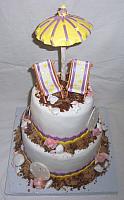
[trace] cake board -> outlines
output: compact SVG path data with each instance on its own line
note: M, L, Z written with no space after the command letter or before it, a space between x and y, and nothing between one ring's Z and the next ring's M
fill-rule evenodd
M112 145L111 134L110 130L108 113L106 109L102 107L103 108L99 108L99 111L102 118L102 122L103 120L107 129L106 135L108 136L110 144L110 165L105 175L97 177L97 181L94 181L88 185L87 184L85 190L82 186L80 190L76 189L70 190L70 188L62 189L61 188L58 192L57 190L53 188L49 188L44 190L41 190L28 186L28 181L19 176L17 176L16 172L13 166L12 167L12 162L14 150L14 140L13 142L14 137L14 130L12 135L11 145L8 163L8 167L7 172L5 187L5 194L7 195L20 196L25 196L50 195L58 196L73 195L88 195L109 194L113 194L118 192L118 188L116 172L116 168L114 159L114 155ZM16 109L14 125L13 129L15 130L20 123L20 118L22 114L25 109L24 107L19 107Z

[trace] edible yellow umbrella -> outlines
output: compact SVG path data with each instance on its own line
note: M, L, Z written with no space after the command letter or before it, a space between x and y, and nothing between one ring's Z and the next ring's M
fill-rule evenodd
M66 7L63 4L58 10L57 14L45 20L39 24L35 31L36 38L40 41L41 41L45 44L50 45L56 47L60 47L61 49L61 76L62 80L65 80L66 69L65 64L65 51L67 46L70 46L77 43L80 43L86 39L91 32L92 28L93 28L92 24L87 21L87 20L77 16L68 14Z

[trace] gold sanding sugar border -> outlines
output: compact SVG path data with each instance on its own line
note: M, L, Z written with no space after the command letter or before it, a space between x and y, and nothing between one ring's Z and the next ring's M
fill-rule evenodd
M85 167L78 171L70 173L71 174L59 175L51 173L51 177L54 178L61 178L62 179L75 176L79 175L83 172L87 170L89 168L94 164L95 164L95 160L92 161Z
M59 144L70 144L75 142L81 139L82 139L91 133L90 129L89 131L88 129L84 134L83 132L81 136L80 134L80 136L70 140L66 141L58 141ZM34 129L35 129L36 133L40 138L41 136L41 139L45 141L48 137L44 136L42 133L43 132L40 132L34 124L33 122L32 125Z

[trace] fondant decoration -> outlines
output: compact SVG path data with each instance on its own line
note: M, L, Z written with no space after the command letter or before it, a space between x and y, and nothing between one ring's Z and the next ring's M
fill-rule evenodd
M73 105L77 105L78 103L78 101L74 101L70 103Z
M104 168L100 165L98 164L94 167L95 171L96 171L100 173L104 171L103 170Z
M72 104L73 111L76 113L81 109L78 102L74 104Z
M13 161L14 165L17 167L22 165L25 161L24 156L22 154L18 153L17 152L14 156Z
M106 169L109 165L109 161L107 159L104 164L104 168Z
M51 17L44 21L40 23L37 27L35 31L36 38L41 41L45 44L54 46L58 47L57 46L61 48L61 55L60 59L61 67L61 76L62 80L65 80L66 76L66 69L65 58L66 46L70 46L77 43L84 41L88 36L90 34L93 27L92 24L87 21L87 20L77 16L69 15L65 6L64 7L60 7L56 15L52 17Z
M20 172L21 168L22 167L18 166L16 168L15 166L16 173L19 174Z
M48 180L45 186L45 189L47 189L52 185L53 181L51 178L50 180Z
M58 115L60 113L60 109L56 107L57 108L51 108L51 113L54 115Z
M55 148L56 153L63 153L64 152L64 148L62 144L58 144L60 145L57 145L56 150Z
M22 130L25 130L27 127L27 122L23 120L22 121L21 126Z
M48 59L47 61L40 63L34 64L32 68L34 69L35 74L38 87L38 88L43 96L44 98L44 102L46 103L45 95L46 96L47 96L54 93L59 92L61 92L61 95L62 95L61 89L62 91L62 88L59 82L59 80L57 76L57 73L53 64L51 60Z
M98 108L95 107L92 112L89 119L87 124L87 128L90 130L94 129L97 123L99 117L99 113ZM98 127L97 126L97 128L98 128Z
M94 128L92 132L93 136L97 136L100 135L100 130L97 128L95 128L95 130Z
M107 153L101 152L103 153L98 153L95 158L95 163L102 163L106 160L108 160L109 155Z
M33 174L35 178L41 178L41 180L49 180L50 176L50 174L49 170L46 165L43 164L39 162L32 162L30 166L30 170L32 174Z
M47 138L44 143L44 146L45 144L48 148L52 149L55 149L58 144L58 140L55 140L51 138Z
M71 65L70 69L68 82L67 87L67 91L72 92L74 92L84 94L87 92L87 88L89 79L88 80L89 75L90 63L87 61L82 61L75 59L71 61Z
M74 15L68 14L67 10L65 6L63 8L63 6L59 8L57 13L55 16L51 17L40 23L37 27L35 31L36 38L46 44L54 46L70 46L76 43L83 42L81 41L86 40L87 36L90 34L93 27L92 24L87 21L87 20L80 17Z
M38 189L44 189L46 184L46 181L41 178L35 178L33 181L33 186Z
M101 133L102 131L102 125L99 123L97 123L97 128L98 128Z
M58 97L51 95L49 95L47 99L48 102L49 100L51 104L53 104L58 101Z
M74 151L74 154L76 154L80 153L81 150L77 149Z

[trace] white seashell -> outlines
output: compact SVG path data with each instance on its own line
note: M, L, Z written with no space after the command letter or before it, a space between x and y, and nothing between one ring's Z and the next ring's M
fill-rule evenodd
M25 161L24 156L21 154L17 153L14 155L13 162L16 167L17 167L22 165Z
M109 163L106 159L104 166L104 168L107 168L109 165Z
M94 167L95 171L96 171L100 173L103 172L103 167L102 167L98 164Z
M53 108L52 107L51 112L53 115L58 115L60 113L60 109L58 108Z
M21 167L20 166L15 168L16 170L17 175L20 171L21 169Z
M74 151L74 154L76 154L80 153L81 150L77 149Z
M33 174L35 178L42 178L44 180L49 180L50 176L50 174L49 170L46 165L42 164L44 163L36 162L32 162L30 166L30 170L32 174Z
M49 95L47 100L50 101L51 104L54 104L56 101L57 103L58 97L51 95Z
M21 128L23 129L27 128L27 122L23 120L21 124Z
M80 109L80 108L79 104L75 104L75 106L73 103L72 108L73 106L73 110L76 114Z
M97 123L97 127L101 133L102 130L102 127L100 123Z
M60 145L57 145L56 150L55 148L56 153L63 153L64 152L64 148L62 144L58 144Z
M53 181L51 178L46 184L44 189L46 189L50 187L52 185Z
M74 101L70 103L73 105L77 105L78 103L78 101Z

